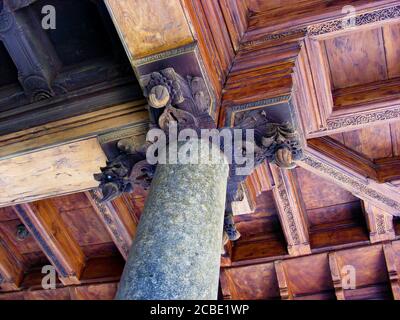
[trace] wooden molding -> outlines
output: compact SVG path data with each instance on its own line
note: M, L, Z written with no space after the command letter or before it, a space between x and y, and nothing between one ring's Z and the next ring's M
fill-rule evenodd
M104 224L115 244L126 261L128 256L136 230L137 224L132 213L130 211L123 197L118 198L112 202L100 203L101 195L98 189L95 189L86 193L86 195L99 217Z
M252 212L256 208L256 204L257 198L261 193L272 190L273 182L269 167L266 161L254 169L251 175L248 176L242 186L246 195L247 201Z
M325 155L336 162L340 163L340 165L356 172L364 177L373 179L377 181L378 177L374 164L371 160L367 159L362 155L352 150L351 150L341 143L329 137L321 137L308 140L307 143L309 147L318 152Z
M125 0L106 0L105 2L123 43L131 60L141 58L149 55L176 48L193 42L193 37L182 7L179 0L174 0L163 3L157 1Z
M298 165L310 171L319 176L327 179L333 182L352 193L359 198L368 202L392 215L399 215L400 209L400 200L397 187L387 183L381 184L367 178L348 167L347 167L342 164L310 146L304 149L304 160L298 161Z
M309 147L320 152L344 166L365 177L370 178L380 183L384 183L394 181L400 178L400 158L396 157L377 159L372 161L363 155L348 148L341 143L329 137L322 137L318 138L310 139L307 142Z
M274 265L279 288L280 294L282 300L293 300L294 298L290 288L284 266L284 262L280 260L274 262Z
M309 241L308 229L305 218L304 205L302 202L296 180L292 171L281 169L274 165L271 165L271 169L275 184L273 189L274 197L277 206L279 217L287 243L289 255L295 256L309 254L311 253Z
M248 27L248 22L249 10L247 1L235 0L219 0L221 9L224 15L227 26L229 33L235 52L238 52L242 39L246 32Z
M44 125L34 127L18 132L0 136L0 159L13 157L27 153L31 151L53 147L102 134L110 134L123 129L131 128L132 135L139 134L146 132L148 123L148 114L145 101L141 100L118 105L116 105L100 110L62 120L51 122Z
M393 296L395 300L400 300L400 284L399 265L397 261L396 260L396 253L395 253L391 243L388 243L383 245L383 249L385 258L386 265L388 273L392 291Z
M69 231L51 200L43 200L32 203L17 205L12 208L38 243L49 260L56 269L58 273L60 280L66 285L79 283L79 279L83 270L85 262L85 257L79 245L72 236Z
M344 290L342 286L342 278L336 252L332 252L328 254L329 264L332 280L334 287L337 300L345 300Z
M400 179L400 157L391 157L393 158L388 158L376 159L374 162L375 167L377 172L377 180L382 183L395 181L399 179Z
M217 1L207 0L203 1L193 0L182 0L184 9L192 27L192 31L197 42L202 60L207 74L216 96L217 103L219 104L224 86L235 55L235 51L239 44L244 21L244 16L243 12L245 5L243 1L231 0L223 0Z
M14 252L10 252L9 248L4 243L3 239L0 239L0 286L3 290L8 291L18 290L22 280L24 273L22 266L21 260L17 260Z
M395 234L393 220L393 216L374 206L367 202L363 202L363 209L366 219L371 243L381 242L390 240L394 240L396 236Z
M343 32L340 28L342 19L346 16L346 13L342 13L342 8L347 4L353 5L359 15L366 14L377 10L389 8L399 4L394 0L380 0L374 1L363 0L349 1L340 1L337 3L327 3L323 1L315 1L284 5L265 12L259 12L251 13L248 24L249 26L244 40L244 44L262 43L269 42L288 37L305 33L311 36L326 36L332 33ZM376 19L371 18L369 19L363 18L357 23L357 27L361 27L370 23L376 23ZM381 20L386 19L383 14ZM340 26L337 25L339 21Z
M23 203L64 194L77 192L86 190L98 186L92 175L97 172L99 167L104 166L106 158L96 138L92 138L48 149L38 151L0 161L0 173L2 181L0 188L0 206L9 206L18 203Z

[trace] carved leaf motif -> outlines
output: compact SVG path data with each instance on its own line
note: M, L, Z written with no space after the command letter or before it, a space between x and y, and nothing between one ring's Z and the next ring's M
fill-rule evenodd
M170 106L165 109L163 113L159 119L159 125L162 130L167 131L171 123L172 122L176 122L179 130L187 128L198 128L198 122L196 118L190 113L186 111L182 110Z
M155 167L154 165L150 165L146 160L142 160L142 161L137 162L133 167L130 174L130 179L134 185L139 185L146 190L150 187L155 171Z

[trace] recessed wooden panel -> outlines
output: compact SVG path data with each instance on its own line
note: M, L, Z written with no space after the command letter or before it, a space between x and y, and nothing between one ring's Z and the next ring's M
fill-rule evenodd
M228 277L231 280L231 284L236 292L231 292L233 299L261 300L268 299L279 299L279 290L273 263L265 264L243 267L227 269Z
M386 56L387 63L388 73L389 78L400 77L400 45L399 47L400 40L400 24L390 24L383 27L383 32L385 44Z
M7 237L13 244L21 254L26 254L30 253L41 252L41 250L38 244L32 235L29 235L26 239L22 241L17 239L17 226L23 223L18 219L12 220L0 223L0 228L1 232L7 236Z
M82 208L83 209L64 211L60 212L61 217L68 226L72 234L79 244L82 246L90 245L108 242L112 242L112 241L102 223L98 218L92 207Z
M356 271L356 287L358 288L373 284L383 283L388 281L388 273L387 275L385 260L382 246L379 245L375 246L371 246L367 248L360 248L341 251L337 252L337 255L339 263L339 268L342 268L347 265L353 266ZM345 276L346 274L341 275Z
M344 203L352 202L358 200L351 193L324 179L312 173L301 168L297 168L296 171L300 188L306 208L307 209L312 209L325 207L334 205Z
M307 210L307 216L310 228L317 227L323 224L334 224L340 221L352 221L360 219L363 219L361 205L360 201L356 201L347 203L335 205L327 207L320 208Z
M97 172L101 166L105 166L106 158L96 138L93 138L56 147L7 159L0 162L0 206L5 206L14 203L28 202L34 200L46 197L85 190L91 188L96 187L98 183L93 179L93 174Z
M292 260L288 260L284 261L284 264L287 277L288 285L294 295L308 295L330 290L333 290L327 254L321 254L319 255L315 255L311 257L303 257Z
M391 133L390 126L388 123L383 125L367 127L362 129L347 132L343 133L343 137L345 146L353 150L362 154L370 159L375 159L392 157L393 155Z
M384 43L381 28L372 30L360 31L331 39L325 40L326 51L330 67L333 89L343 88L388 79Z
M193 38L181 4L179 0L171 0L167 1L157 0L148 1L136 0L107 0L106 3L116 26L131 56L135 59L149 55L176 48L192 42Z

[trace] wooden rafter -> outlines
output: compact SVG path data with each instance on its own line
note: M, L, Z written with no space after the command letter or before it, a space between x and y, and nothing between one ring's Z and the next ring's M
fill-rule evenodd
M396 236L394 228L393 216L374 206L366 202L363 202L363 208L364 214L366 218L371 243L381 242L383 241L394 240Z
M112 202L102 203L100 202L101 196L100 192L96 189L85 193L86 195L99 217L104 224L111 237L125 260L128 258L129 250L131 246L136 230L137 223L122 197L117 199Z
M390 184L380 184L362 175L351 168L348 167L318 150L311 147L306 147L304 154L304 159L298 162L299 166L333 182L352 193L359 198L370 203L392 215L398 215L400 210L400 199L398 191L396 187Z
M16 205L12 208L26 227L33 236L49 260L56 269L60 279L65 285L72 284L78 284L85 262L85 257L79 245L73 237L58 212L51 200L43 200L32 203Z
M274 198L276 203L280 221L287 242L289 254L295 256L299 255L310 254L311 252L309 241L308 228L305 220L306 216L304 206L301 199L301 195L293 172L286 170L279 169L277 166L271 165L271 169L275 184L273 188Z
M23 276L22 257L16 258L17 252L11 252L8 246L4 242L3 234L2 237L0 240L0 286L3 290L8 291L17 290L22 280Z

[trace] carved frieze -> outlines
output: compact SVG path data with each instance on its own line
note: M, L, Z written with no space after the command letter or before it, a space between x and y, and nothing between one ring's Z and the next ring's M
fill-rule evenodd
M365 25L398 18L400 17L400 6L395 6L393 7L387 8L375 11L357 15L354 18L354 27L361 26ZM322 23L314 25L308 27L307 34L310 36L317 36L325 34L343 30L348 27L344 22L343 24L343 19L337 19L332 21Z

